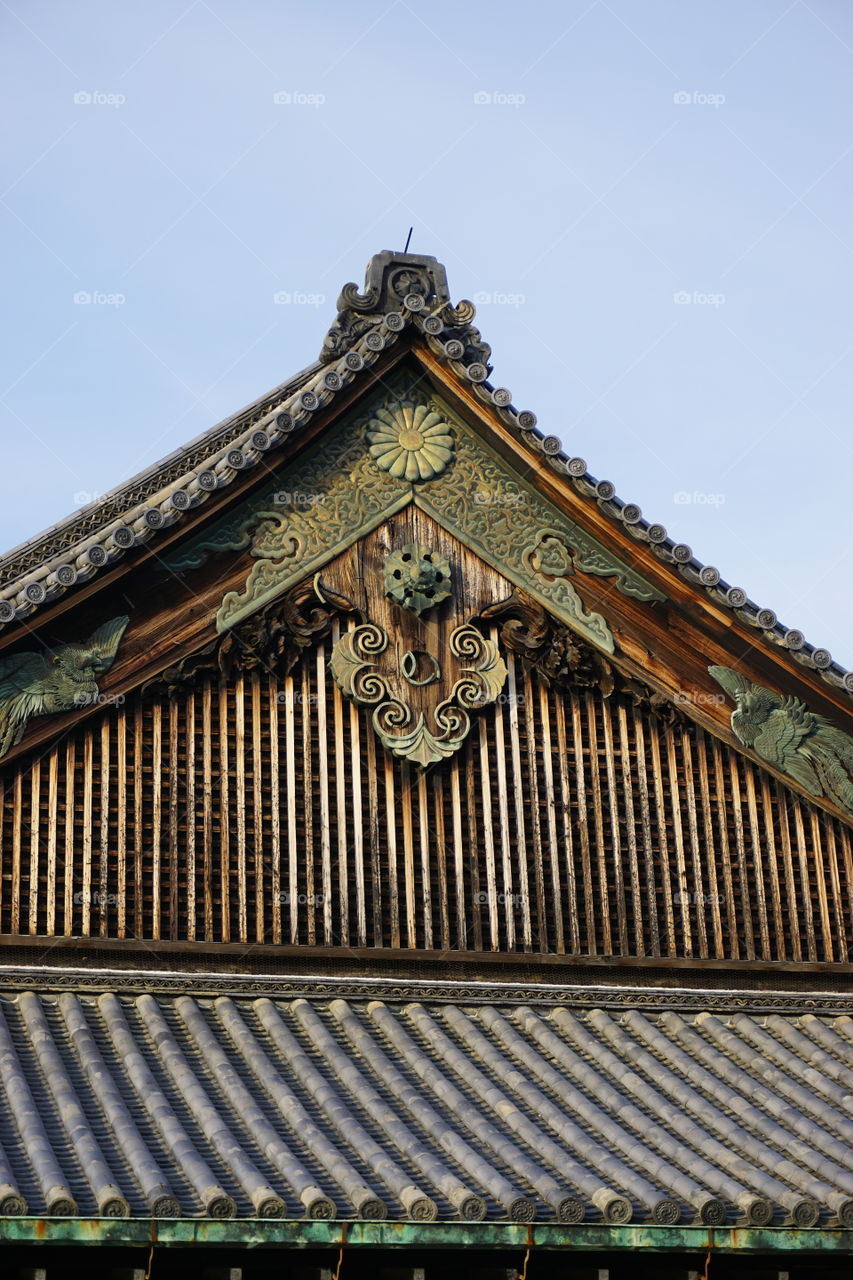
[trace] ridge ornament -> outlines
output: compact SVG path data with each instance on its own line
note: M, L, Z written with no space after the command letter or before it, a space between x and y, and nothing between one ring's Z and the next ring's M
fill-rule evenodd
M849 814L853 814L853 738L836 727L825 717L809 710L803 701L793 696L784 696L751 682L740 673L725 666L709 666L708 672L737 703L731 717L732 729L740 742L755 752L760 758L798 782L813 796L827 798Z

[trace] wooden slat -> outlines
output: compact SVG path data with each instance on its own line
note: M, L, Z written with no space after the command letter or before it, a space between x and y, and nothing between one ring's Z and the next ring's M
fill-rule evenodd
M638 798L645 878L648 927L648 954L655 956L662 955L656 890L657 876L657 862L652 830L650 795L646 766L646 742L642 716L632 708L632 718L635 746L635 757L638 779Z
M673 904L673 918L676 922L675 927L683 942L685 955L694 955L692 936L692 917L691 906L696 903L697 887L688 876L682 820L682 802L676 755L676 731L669 727L663 734L667 766L668 788L668 801L666 811L671 819L673 839L672 844L675 857L675 900ZM698 910L704 909L704 903L699 903Z
M152 889L151 936L156 939L161 938L162 911L162 706L156 701L152 708L152 735L151 740L152 780L151 784L152 804L151 853Z
M253 670L250 683L252 718L252 804L253 822L252 863L255 886L254 912L255 916L254 938L259 942L269 940L271 924L267 922L265 908L267 888L266 868L268 864L268 853L264 845L263 817L264 813L264 792L263 747L264 739L261 710L261 685L259 673Z
M201 698L202 781L202 890L203 934L204 940L212 940L216 935L214 896L215 857L214 852L213 812L214 796L213 757L213 689L208 678L203 684Z
M505 700L498 704L494 712L496 795L501 851L501 885L506 907L505 913L506 947L510 952L516 948L516 895L514 887L514 850L512 841L508 800L509 794L505 734Z
M227 685L221 683L218 692L219 804L219 876L220 914L219 927L221 939L226 942L231 940L230 902L231 892L229 788L230 765L228 735L229 711Z
M776 802L776 811L779 821L779 833L782 852L782 862L784 874L785 910L788 916L790 937L790 954L785 957L798 962L802 959L801 925L799 908L800 894L797 874L794 867L792 843L783 788L777 780L771 780Z
M542 727L542 759L544 778L544 792L546 827L545 846L547 857L547 865L550 873L547 895L553 906L554 928L553 950L562 955L566 950L564 926L564 902L565 896L561 875L562 861L557 829L557 804L554 777L554 753L549 699L546 688L540 682L538 690L540 723Z
M710 893L706 891L706 880L703 853L700 847L697 805L697 790L694 771L690 733L681 725L678 729L678 748L684 771L684 799L686 811L687 840L685 850L685 857L688 868L688 878L694 887L694 898L696 926L696 949L700 958L708 957L708 920L717 905ZM689 845L689 859L686 853Z
M10 897L11 902L10 923L10 930L13 934L21 932L22 867L23 823L23 772L20 768L15 771L13 793L12 848Z
M713 941L709 943L709 956L722 957L725 953L721 907L722 896L720 892L714 850L715 843L710 792L710 766L704 733L700 728L697 732L696 746L698 766L697 773L699 781L699 809L702 820L702 839L704 843L705 861L708 889L711 900L711 910L710 915L713 928Z
M272 678L267 682L270 758L270 812L271 920L271 939L274 944L279 944L283 941L282 924L282 854L281 831L281 787L279 741L280 686L276 679Z
M568 951L570 955L578 955L581 951L579 919L578 887L575 864L575 854L571 815L571 797L572 791L566 718L566 700L559 696L554 700L557 741L557 756L560 779L560 804L562 816L561 832L562 836L562 858L564 869L563 880L566 886L566 899L565 912L568 924Z
M505 900L500 904L496 872L496 861L493 819L493 806L489 765L490 757L486 719L481 715L477 721L477 730L479 753L479 770L481 786L482 826L478 844L482 845L489 926L489 938L483 942L487 950L499 950L501 929L498 918L511 912L512 904ZM479 912L481 919L486 913Z
M95 906L98 920L98 933L104 938L112 932L110 926L110 913L111 900L109 876L110 840L110 760L111 722L109 716L104 716L101 723L99 760L100 766L99 823L99 872Z
M182 811L179 790L179 759L180 749L179 726L179 705L173 698L169 704L169 820L168 909L167 932L170 939L178 939L181 935L179 912L179 864L183 860L179 836Z
M640 956L646 954L643 923L643 907L638 853L637 822L635 815L633 779L631 773L632 752L626 707L620 703L616 709L619 738L619 755L622 805L624 804L628 878L631 887L633 940L628 946L628 953Z
M438 892L438 912L441 949L447 950L452 947L448 877L447 844L445 822L443 774L438 771L433 771L430 780L432 791L434 830L434 845Z
M520 691L517 676L515 659L512 654L508 654L506 660L508 673L507 690L507 703L509 714L509 732L511 755L512 791L516 862L521 911L521 936L522 946L525 951L533 950L533 934L526 831L524 817L524 783L521 760L519 702Z
M296 786L297 758L295 712L295 686L293 676L288 676L284 683L285 739L287 842L288 855L287 876L288 935L291 944L296 945L299 941L298 896L299 892L298 875L297 799Z
M351 753L347 753L344 744L344 722L345 718L343 697L337 685L333 684L332 688L335 750L334 754L335 770L335 803L337 832L336 867L338 878L338 900L337 923L338 940L343 945L350 945L349 911L350 904L348 867L350 838L347 787L347 766L353 769L356 763ZM332 642L336 642L340 634L340 626L336 619L333 627ZM353 841L358 838L355 813L352 817Z
M412 801L412 792L414 783L412 770L404 760L401 765L400 788L400 807L402 819L403 849L403 874L404 896L401 913L405 920L405 940L404 945L411 948L417 946L417 927L418 905L415 888L414 847Z
M580 699L572 697L572 724L577 814L584 902L584 916L586 924L586 954L595 955L597 951L596 926L597 905L593 891L592 859L589 832L589 823L586 793L586 778L587 772L584 756L583 713Z
M429 802L426 776L424 770L419 769L417 777L418 815L418 832L420 856L420 917L423 935L421 945L428 949L434 949L430 835L429 826Z
M91 935L91 915L93 890L92 869L93 835L93 729L88 726L84 732L83 747L83 799L81 861L82 876L81 885L81 933L85 936Z
M38 932L38 915L41 896L39 883L40 877L39 857L40 851L40 813L41 761L36 758L30 772L29 841L28 894L27 912L28 916L28 931L32 936Z
M128 828L128 785L127 781L128 757L127 717L124 705L117 707L116 720L116 865L118 899L116 916L118 937L123 938L127 935L127 902L128 880L127 840Z
M615 744L609 699L603 699L601 703L602 727L605 750L605 766L607 786L607 802L605 806L610 834L609 845L613 870L615 893L615 909L619 941L620 954L626 955L632 953L628 938L628 921L626 912L623 858L619 820L621 804L616 775Z
M749 762L745 766L745 787L750 837L752 873L749 880L750 898L755 902L758 914L761 958L771 959L771 949L767 908L765 878L762 854L764 844L758 822L757 799L753 766Z
M333 889L331 869L331 807L329 789L329 769L326 683L326 667L327 657L324 644L320 643L316 651L316 729L319 745L320 854L321 866L323 936L327 946L335 941L333 921Z
M246 780L245 757L246 750L245 729L245 679L241 676L235 680L234 709L234 769L235 781L234 814L236 833L236 872L235 881L237 905L236 937L239 941L248 942L247 902L247 840L246 817Z
M196 835L197 813L196 788L196 694L191 690L187 697L185 708L186 775L185 830L184 834L186 851L185 891L186 903L187 938L192 941L197 935Z
M59 776L59 755L60 749L57 745L50 753L48 761L48 821L47 844L46 915L45 920L47 935L54 935L57 931L57 909L59 879L57 863L58 853L58 798ZM2 815L2 788L0 788L0 815ZM123 889L125 878L121 875L119 882ZM119 905L123 905L124 894L122 890ZM0 829L0 849L2 849L2 833Z

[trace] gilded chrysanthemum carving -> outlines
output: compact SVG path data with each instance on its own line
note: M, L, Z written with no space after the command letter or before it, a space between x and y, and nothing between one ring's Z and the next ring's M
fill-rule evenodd
M415 404L407 400L392 401L376 411L368 426L370 452L378 467L396 478L408 481L429 480L443 471L453 456L454 442L450 427L441 414L428 406Z

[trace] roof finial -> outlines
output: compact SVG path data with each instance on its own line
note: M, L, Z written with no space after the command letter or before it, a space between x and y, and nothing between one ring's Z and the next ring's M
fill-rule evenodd
M413 231L413 227L410 227L409 230L405 246L403 252L405 255L408 251L411 239Z

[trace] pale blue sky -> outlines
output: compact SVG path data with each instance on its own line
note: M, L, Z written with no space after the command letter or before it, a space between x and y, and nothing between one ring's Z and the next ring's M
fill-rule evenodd
M853 371L851 176L853 169L853 5L844 0L567 0L518 4L395 0L296 4L265 1L0 0L2 80L6 122L0 215L5 254L6 328L2 351L3 493L0 544L9 548L151 463L314 359L344 281L359 280L372 252L401 247L413 223L412 250L435 255L447 265L452 297L481 298L478 323L494 350L495 378L594 472L792 626L851 666Z

